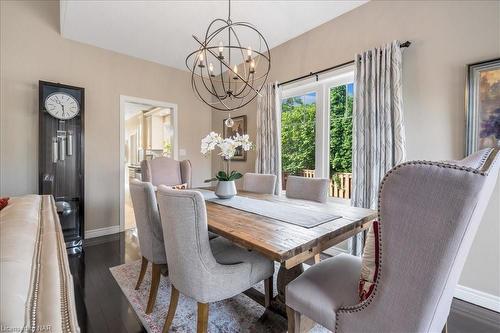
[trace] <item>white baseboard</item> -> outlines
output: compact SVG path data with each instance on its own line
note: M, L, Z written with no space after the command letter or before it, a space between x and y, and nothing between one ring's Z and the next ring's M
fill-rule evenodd
M118 233L120 232L120 226L118 225L114 225L116 226L112 226L103 228L94 229L85 231L85 239L95 238L96 237L108 235Z
M467 287L459 285L457 285L455 292L455 297L462 300L497 312L500 312L500 297Z

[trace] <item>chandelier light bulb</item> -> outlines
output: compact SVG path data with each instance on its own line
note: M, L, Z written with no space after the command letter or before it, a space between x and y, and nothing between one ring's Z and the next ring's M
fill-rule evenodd
M253 73L251 74L255 73L255 61L252 59L250 63L250 73Z
M209 63L209 68L208 66L209 70L210 76L214 77L215 75L213 73L214 68L212 63Z
M223 54L224 48L222 40L221 42L220 40L218 48L219 54L219 59L224 59Z
M246 62L250 62L251 60L252 54L252 50L250 46L247 49L247 58Z
M199 55L199 64L198 66L200 67L204 67L204 56L202 52L200 52Z
M234 72L234 76L233 78L234 80L238 80L238 74L237 76L238 72L238 68L237 65L234 65L233 72Z

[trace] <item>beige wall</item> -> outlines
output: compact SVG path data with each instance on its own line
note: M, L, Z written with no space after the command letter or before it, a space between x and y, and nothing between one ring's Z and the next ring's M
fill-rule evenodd
M283 81L353 59L355 53L380 45L395 39L412 41L412 46L404 51L403 85L404 93L404 109L408 155L408 159L425 159L436 160L461 158L464 154L465 127L464 104L465 66L470 63L500 57L500 1L481 1L372 1L271 50L272 66L270 81ZM495 295L500 296L500 236L499 219L500 186L497 186L466 264L460 283L465 286ZM248 114L250 136L255 140L256 107L254 103L237 114ZM223 114L214 111L212 121L213 130L221 132ZM241 171L254 170L254 153L246 163L234 164ZM213 167L218 166L214 160Z
M197 100L192 93L187 72L152 63L62 38L59 33L59 1L39 1L27 2L1 1L1 94L0 195L17 195L37 192L38 118L38 79L84 87L86 91L85 130L85 230L119 225L119 103L121 94L178 104L179 148L186 149L188 155L180 158L190 159L193 165L194 184L199 184L210 175L210 161L199 154L199 139L210 130L210 110Z

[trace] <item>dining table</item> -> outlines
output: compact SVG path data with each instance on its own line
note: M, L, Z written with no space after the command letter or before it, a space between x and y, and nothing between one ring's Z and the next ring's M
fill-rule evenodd
M277 280L277 296L273 297L270 304L265 304L277 312L285 315L285 289L287 284L304 272L304 262L317 260L322 252L366 230L377 217L377 211L369 209L354 207L331 198L325 203L321 203L289 198L284 195L276 195L247 192L239 190L236 198L250 198L252 206L257 206L261 203L268 207L294 212L302 212L294 215L295 220L306 219L308 215L320 214L333 217L317 224L306 226L290 223L272 212L268 214L261 214L253 207L233 207L220 200L206 200L207 217L209 230L248 250L255 251L279 264ZM244 293L264 306L264 295L253 288ZM200 191L209 192L213 188L201 188Z

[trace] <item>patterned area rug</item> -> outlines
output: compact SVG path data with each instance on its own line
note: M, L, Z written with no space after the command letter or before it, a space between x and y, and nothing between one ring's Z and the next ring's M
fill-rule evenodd
M287 322L283 317L268 310L244 294L240 294L230 299L209 304L209 332L287 332ZM140 260L134 262L110 268L112 274L137 314L146 330L151 333L160 333L163 327L170 299L171 286L168 277L161 276L160 284L154 310L149 316L144 313L148 298L151 278L151 265L150 265L140 288L136 291L135 286L140 269ZM175 317L169 331L173 332L196 332L197 305L195 301L181 294L179 300ZM318 325L311 332L317 333L330 332ZM254 287L263 292L263 282ZM274 289L276 294L276 280Z

